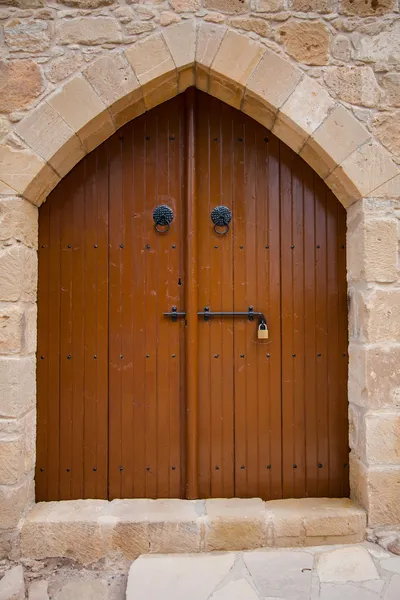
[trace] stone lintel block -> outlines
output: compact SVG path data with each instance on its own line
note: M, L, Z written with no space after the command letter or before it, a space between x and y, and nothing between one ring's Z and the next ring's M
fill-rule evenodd
M38 209L30 202L21 197L12 196L12 197L0 199L0 242L9 242L13 239L24 244L25 246L37 249L38 241Z
M268 129L270 130L272 129L276 114L273 110L269 109L267 104L262 101L251 96L246 94L243 99L241 105L241 111L248 115Z
M265 509L265 503L259 498L252 499L214 499L206 500L206 515L200 519L204 528L203 551L222 551L250 549L267 545L267 523Z
M36 377L36 361L33 355L28 357L0 357L0 416L3 418L16 418L23 415L32 409L35 405Z
M174 61L162 35L158 33L152 35L137 43L125 51L125 56L132 67L139 81L142 86L149 83L155 84L157 80L168 79L176 69Z
M365 143L370 137L369 133L353 115L343 105L338 105L328 116L310 137L305 145L299 153L322 178L326 178L332 170L361 145Z
M360 406L370 409L390 409L395 410L400 409L400 344L365 345L350 344L349 395L350 401Z
M44 102L38 108L33 111L18 124L16 128L17 133L30 147L33 150L52 166L55 171L62 177L67 174L86 153L79 139L71 128L61 117L52 106Z
M85 565L93 563L106 556L108 549L103 542L102 535L101 517L107 516L108 502L101 500L77 500L59 502L39 503L29 512L21 526L21 550L24 557L38 560L53 557L66 557Z
M100 144L114 133L115 127L105 105L89 83L83 76L79 75L74 77L59 90L49 97L48 102L58 113L62 118L76 133L88 153Z
M369 141L357 149L342 162L340 166L343 172L354 184L360 192L361 196L373 195L372 192L399 174L399 168L392 160L389 152L377 143L373 141Z
M352 205L353 203L362 198L362 193L344 171L340 165L331 172L325 180L325 182L341 203L346 209Z
M124 56L120 54L110 54L99 58L89 65L83 72L84 75L88 80L104 104L108 109L112 117L117 128L143 113L145 110L141 87L137 78L131 67Z
M164 77L159 77L156 81L148 83L142 87L144 101L146 110L149 110L169 100L178 94L178 80L176 70L171 74L167 75Z
M4 182L0 180L0 196L4 196L5 197L10 196L14 196L17 192L18 191L12 188Z
M245 99L249 96L256 99L273 113L276 113L279 108L284 104L300 82L303 76L301 71L293 66L290 62L268 49L267 49L259 63L250 78L247 84L245 94ZM274 82L273 86L270 82Z
M0 146L0 163L2 167L2 180L14 190L30 201L35 205L39 206L54 187L56 186L60 179L56 172L37 155L26 150L18 150L5 146Z
M36 298L37 278L37 252L33 249L27 248L20 244L0 248L0 302L10 302L20 300L24 302L34 302Z
M209 89L210 94L215 96L235 107L239 108L245 87L254 70L260 61L266 49L257 42L243 35L233 31L228 30L223 38L212 64L210 70L211 75Z
M386 411L382 413L365 413L365 434L364 436L365 446L364 450L365 456L362 457L368 465L400 465L400 411L387 413Z
M174 62L176 67L179 71L189 66L193 66L195 62L196 46L196 21L192 19L171 26L163 30L162 35Z
M34 483L32 475L28 475L21 480L17 485L0 485L0 504L1 508L0 515L0 529L8 529L15 528L20 520L23 514L34 502Z
M212 23L201 22L198 29L197 38L197 42L195 59L196 63L196 84L197 88L205 92L208 92L210 67L213 61L224 36L226 34L227 28L223 26Z
M304 77L297 86L278 112L277 117L272 132L296 152L298 153L308 138L321 124L326 118L328 114L335 106L335 102L324 88L312 78L308 77Z

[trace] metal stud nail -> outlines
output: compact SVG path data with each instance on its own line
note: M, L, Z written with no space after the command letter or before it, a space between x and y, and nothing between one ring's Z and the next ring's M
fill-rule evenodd
M149 358L151 356L148 354L146 354L146 358Z
M41 247L43 249L47 247L46 245L42 244Z
M96 472L97 470L97 468L95 467L93 467L93 471Z
M124 248L124 244L120 244L120 248L123 249Z
M176 356L176 354L172 354L172 358L175 358Z
M269 142L269 138L267 137L265 137L264 140L264 142Z
M243 249L243 245L240 245L240 249Z
M40 472L44 472L45 470L42 466L40 469Z
M71 243L70 245L69 243L67 247L70 249L71 249L72 245L71 247Z
M296 356L295 352L294 354L293 352L292 357L295 358Z
M67 468L66 471L69 472L72 470L69 468Z
M148 244L146 244L145 249L150 249L150 245Z
M265 249L269 249L269 245L267 245L266 244Z
M297 464L293 464L293 468L296 469L297 468Z
M173 471L176 470L176 466L173 466L171 467Z
M146 136L146 140L150 140L150 136Z
M175 249L176 248L176 244L172 244L172 249Z
M266 354L266 357L269 358L270 358L270 354Z
M268 464L267 467L267 469L271 469L271 464Z
M123 466L120 466L119 469L121 472L124 470Z
M214 357L214 358L218 358L219 356L219 354L215 354Z
M245 355L244 354L240 354L240 358L244 358Z
M240 142L244 141L243 140L243 138L239 137L238 140Z
M124 136L121 135L119 138L122 142L124 140Z
M150 472L148 471L150 471L150 467L146 467L146 471Z
M318 463L318 468L322 468L324 466L320 463Z
M219 466L215 466L215 470L219 470Z
M39 359L44 360L44 356L43 355L39 357L41 358Z
M318 250L319 248L320 250L320 245L319 244L316 246Z
M72 358L70 354L68 356L67 354L67 359L70 360Z
M293 245L291 245L291 249L294 249L296 247Z
M213 142L214 140L214 142L218 142L218 138L214 138Z
M342 244L340 246L341 249L344 249L345 246Z
M342 356L345 357L347 356L347 353L342 353Z
M97 249L98 248L98 244L94 244L94 248Z
M321 353L317 353L317 357L321 357Z
M345 463L344 466L344 468L348 468L348 463Z
M169 140L170 139L172 141L176 140L175 139L175 137L174 136L170 136Z
M125 356L121 354L120 357L120 359L123 359L124 357Z
M218 249L218 245L214 245L214 249Z
M245 468L245 467L243 464L240 468L242 469L240 470L244 470Z

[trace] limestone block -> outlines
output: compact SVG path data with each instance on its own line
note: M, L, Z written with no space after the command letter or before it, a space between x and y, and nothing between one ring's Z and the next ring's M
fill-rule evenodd
M229 29L223 39L211 66L211 77L209 89L210 93L233 106L239 108L244 89L250 77L265 51L259 43Z
M342 167L339 165L331 172L325 180L325 182L345 208L349 208L351 205L362 197L362 193L354 183L344 171Z
M22 198L14 197L8 198L0 199L0 242L9 242L13 239L21 242L26 246L37 249L38 227L38 210L32 203Z
M162 35L158 34L154 34L137 43L125 52L126 57L134 70L139 81L142 86L150 82L155 82L155 80L170 77L175 70L175 64Z
M400 348L396 346L386 345L367 347L354 346L354 350L350 345L349 397L359 405L374 409L388 408L400 409Z
M74 501L39 503L29 512L22 524L21 533L21 550L24 557L38 560L54 557L66 557L86 565L98 560L106 555L108 549L102 539L100 518L107 515L108 502L100 500L78 500Z
M278 113L272 132L296 152L298 152L306 140L325 119L327 115L334 107L335 103L326 91L316 81L309 77L305 77L297 86L294 91L283 105Z
M346 62L350 61L351 55L351 44L350 39L343 35L338 35L333 39L331 46L331 50L333 57L339 60Z
M341 538L344 544L346 540L354 542L359 541L363 541L365 537L366 521L366 515L365 511L357 506L349 498L317 498L304 501L299 500L299 507L303 514L303 520L306 538L310 538L309 545L314 544L313 539L318 537L333 538ZM330 539L325 541L330 544Z
M292 500L277 501L270 501L266 502L266 511L272 515L273 531L273 544L278 547L295 546L300 546L304 544L305 531L301 513L298 509L298 504Z
M49 193L56 185L60 181L60 177L45 162L32 152L21 150L15 150L8 146L0 146L0 162L2 166L1 178L7 184L14 190L35 204L39 206Z
M319 21L290 21L278 29L277 33L280 43L282 43L289 55L293 57L296 61L309 65L314 65L319 66L328 64L329 60L329 56L328 52L330 40L330 35L329 30L326 25Z
M377 188L394 177L399 173L399 168L392 160L388 152L374 141L370 141L359 148L343 161L340 166L344 173L354 184L363 196L367 196Z
M377 16L391 12L394 7L394 0L383 0L375 3L374 0L340 0L340 5L339 9L341 13L348 15L353 15L365 17L368 16Z
M16 354L22 351L23 345L24 315L24 307L14 303L2 303L0 306L0 354Z
M368 292L364 295L360 320L362 334L367 342L377 343L385 341L399 342L400 337L400 290L396 289L379 289Z
M267 539L265 505L261 499L214 499L206 501L206 516L199 519L204 527L204 552L217 550L223 551L249 549L265 546Z
M188 87L194 85L194 68L196 49L196 20L192 20L174 25L163 30L163 37L178 71L179 81L179 93Z
M257 34L261 36L265 37L269 35L271 31L270 25L265 19L249 17L236 17L229 20L229 25L238 29L242 29L246 31L252 31Z
M384 31L377 34L376 36L364 35L357 36L354 40L355 49L354 54L354 59L368 63L383 63L389 66L395 67L398 63L400 59L400 24L396 21L391 31Z
M248 94L245 94L241 106L241 111L248 115L268 129L271 130L275 119L276 112L269 109L267 104Z
M385 465L393 464L400 465L400 413L386 413L367 413L365 416L365 460L370 464L376 464Z
M368 518L369 516L369 504L367 480L367 469L364 464L350 453L349 461L350 467L350 487L351 499L368 512Z
M77 134L83 145L89 153L92 150L105 140L115 131L115 127L107 110L106 107L94 90L83 76L77 76L72 79L59 91L49 97L48 102L58 113L62 118Z
M18 357L0 357L0 414L6 418L11 417L16 418L29 411L35 404L35 399L36 385L35 381L36 361L34 356L20 358Z
M84 60L83 55L79 52L66 52L66 53L50 61L45 68L46 78L53 83L58 83L76 72L81 70Z
M177 73L174 70L173 74L164 78L159 78L155 83L151 82L143 87L142 88L143 95L146 111L176 96L181 91L178 87Z
M388 106L400 107L400 73L392 72L394 73L388 73L382 77L381 81L381 85L385 92L385 99Z
M25 591L24 576L23 567L20 565L12 568L5 573L3 578L0 581L0 600L25 600Z
M31 477L28 476L22 480L22 482L14 486L4 485L0 485L0 501L2 509L0 512L0 529L10 529L16 527L23 513L34 501L34 483Z
M126 560L135 560L141 555L149 553L149 527L147 522L121 522L117 522L112 532L112 534L110 546L112 551L122 555Z
M373 219L369 218L359 218L350 225L351 229L348 238L348 279L352 281L357 280L386 283L397 281L398 271L398 225L396 219L386 218Z
M277 12L285 9L285 4L284 0L253 0L253 9L257 12Z
M204 0L204 7L207 9L223 12L230 13L230 14L247 12L250 6L250 0Z
M21 138L40 156L53 167L56 172L62 177L70 171L76 163L84 157L86 153L79 139L74 132L61 117L53 107L45 102L33 111L17 125L16 131Z
M373 131L375 136L392 154L398 158L400 157L400 111L395 111L391 113L376 113L373 123Z
M10 50L32 53L42 52L50 47L51 37L50 25L47 21L38 19L23 19L15 18L6 22L4 26L4 33L5 41Z
M291 0L291 9L297 12L313 12L326 13L333 12L335 7L335 3L331 0Z
M328 116L307 141L300 154L322 178L326 178L331 171L356 149L370 138L370 134L352 114L352 113L341 105L338 105Z
M82 18L62 19L56 24L56 40L59 45L72 44L94 45L103 44L108 42L117 43L122 41L122 36L118 21L107 17L90 17L86 16Z
M24 451L25 447L23 422L21 420L7 419L0 419L0 485L10 485L18 483L25 471Z
M126 30L129 35L136 35L153 31L155 29L155 25L153 22L145 21L134 21L126 25Z
M39 66L32 60L15 60L10 63L0 59L0 112L9 113L25 108L31 104L34 99L38 97L44 88L42 76Z
M341 66L339 67L331 67L325 74L324 80L327 86L342 100L351 104L370 108L376 106L379 102L381 93L373 71L369 66Z
M175 13L170 11L166 11L161 13L159 18L161 27L165 27L172 24L172 23L176 23L180 21L180 16L179 16Z
M196 12L201 8L201 4L200 0L170 0L170 4L173 9L177 12Z
M274 113L280 108L292 93L302 78L302 72L292 66L290 62L284 59L275 53L267 49L261 60L247 83L245 95L245 102L249 97L253 97L265 105L268 110ZM274 86L270 85L270 81L274 81Z
M370 468L366 474L368 499L369 504L368 511L368 522L370 527L381 525L395 524L399 522L400 518L400 505L399 501L400 493L400 467L384 467Z
M400 174L399 174L374 190L373 191L373 198L396 198L400 197Z
M108 600L110 591L110 589L107 585L106 581L98 579L94 579L82 580L82 578L69 581L62 586L61 590L57 593L56 600L76 600L80 599L95 600Z
M246 579L240 579L229 582L225 585L214 592L210 599L211 600L258 600L259 598L255 591L247 581Z
M24 350L26 354L31 354L36 352L37 342L37 308L36 304L32 305L27 305L25 312L24 343Z
M49 600L48 591L48 582L45 580L37 580L39 581L34 581L29 585L28 594L28 600Z
M93 87L104 104L108 109L113 118L117 128L143 113L145 109L139 82L137 78L123 56L116 54L104 56L97 59L86 68L83 73Z
M199 26L197 37L196 56L196 87L207 93L209 84L209 75L210 67L223 38L227 30L225 27L211 23L206 23L202 22Z
M26 302L35 301L37 280L37 255L35 250L27 248L22 245L12 245L0 250L0 302L10 302L20 300Z

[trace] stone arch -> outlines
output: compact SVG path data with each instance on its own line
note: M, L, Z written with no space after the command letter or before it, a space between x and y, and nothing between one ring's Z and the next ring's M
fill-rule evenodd
M39 206L62 177L66 175L79 160L129 120L194 85L246 113L265 126L306 160L325 181L346 208L396 177L400 171L386 150L371 138L370 134L345 106L333 99L324 88L285 58L274 53L261 43L227 27L191 20L167 28L138 42L124 52L113 52L98 59L52 94L45 98L15 129L27 145L27 149L13 149L7 146L1 147L3 193L17 193Z

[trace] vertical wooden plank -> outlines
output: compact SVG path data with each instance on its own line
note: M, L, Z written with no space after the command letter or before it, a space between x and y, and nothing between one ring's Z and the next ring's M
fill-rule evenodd
M318 461L323 467L318 469L318 497L327 497L329 493L329 471L327 467L329 463L329 426L328 421L329 417L328 394L327 386L328 382L328 349L327 326L327 241L326 218L326 189L322 181L315 178L315 208L316 242L319 247L316 256L316 342L318 359L317 363L316 382L317 398L316 402L317 406L316 414L318 438Z
M51 300L49 290L50 255L51 251L50 244L50 228L51 224L50 213L50 203L46 201L39 209L38 270L38 327L37 362L37 438L35 478L36 484L36 501L43 501L48 499L48 436L50 432L49 413L49 361L50 351L54 353L54 349L50 349L49 340L49 321ZM55 351L58 356L58 347Z
M186 91L186 142L187 146L186 173L186 192L187 196L186 213L186 306L187 318L186 341L186 392L187 402L186 407L187 413L186 424L187 474L186 478L187 498L192 499L197 498L198 494L198 328L197 305L198 248L197 241L197 211L196 158L196 137L195 124L196 96L194 87Z
M267 321L269 328L269 340L261 354L267 366L261 366L262 370L268 369L269 378L268 395L264 402L268 403L269 421L269 442L270 462L266 465L269 475L270 490L268 499L278 499L282 497L282 423L281 382L281 262L280 190L280 141L268 131L267 135L268 157L267 184L268 190L268 206L265 245L264 250L268 256L269 276L267 280L268 290L268 300ZM266 176L261 172L260 177ZM265 144L264 134L262 140Z
M297 155L293 160L292 173L293 230L292 239L294 248L292 249L293 265L293 347L294 352L293 363L294 370L293 385L294 417L294 463L297 467L294 471L294 497L304 497L306 493L305 435L305 407L304 384L304 367L306 350L304 344L304 316L305 312L304 297L304 210L303 177L304 173L308 168Z
M121 373L122 369L121 360L122 353L121 338L121 298L122 290L121 279L124 244L122 233L122 216L123 212L122 197L122 164L120 135L114 136L108 141L109 163L109 298L109 440L109 499L120 498L122 490L124 467L122 463L122 388Z
M318 359L316 345L316 296L315 281L316 273L315 266L318 249L315 237L315 217L314 174L307 168L304 177L304 260L305 265L304 274L304 312L304 346L305 350L304 363L304 392L306 400L305 426L306 446L306 492L308 497L318 497L318 467L317 426L316 415L317 411L316 388L316 363Z
M295 420L294 397L294 365L293 312L293 251L294 247L293 238L293 206L292 167L295 153L281 143L280 148L281 162L280 166L281 180L280 184L281 222L281 279L282 341L282 437L283 453L282 457L283 471L283 497L288 498L295 496L295 471L297 467L295 460Z

